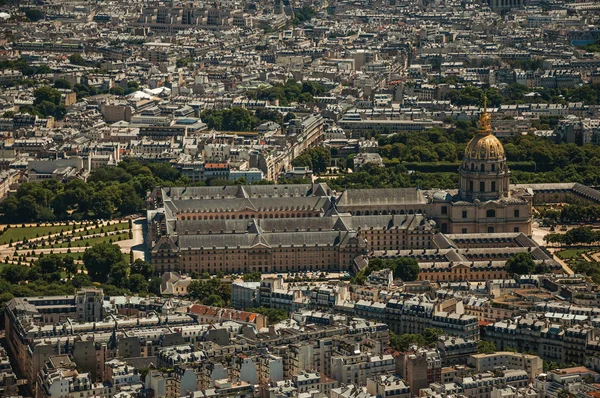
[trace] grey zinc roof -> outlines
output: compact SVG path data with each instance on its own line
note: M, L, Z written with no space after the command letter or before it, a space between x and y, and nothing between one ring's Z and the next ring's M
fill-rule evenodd
M172 187L162 188L163 197L174 200L195 199L211 199L234 198L282 197L296 197L319 196L325 196L328 189L325 184L292 184L288 185L255 185L192 187Z
M268 233L258 234L253 233L243 234L222 234L200 235L180 235L178 241L180 250L184 251L189 248L194 249L203 248L207 249L228 247L229 248L246 248L261 245L272 247L282 246L287 247L294 245L300 247L304 245L309 246L315 246L338 245L350 238L356 237L356 233L348 232L324 231L319 232Z
M265 234L265 236L272 247L280 246L300 246L305 245L309 246L322 245L339 245L341 233L334 231L323 231L321 232L311 232L277 233Z
M253 221L262 231L271 232L292 232L297 230L306 231L333 230L337 219L332 217L302 217L304 218L276 219L236 219L224 220L220 219L216 220L177 220L175 223L177 232L182 235L186 230L190 234L214 234L223 232L226 233L242 233L251 232Z
M413 188L389 188L387 189L349 189L343 192L338 201L338 206L345 206L368 205L368 204L375 205L425 204L426 200L421 190Z
M264 231L271 232L275 229L275 232L282 231L294 231L297 229L300 231L319 231L320 228L322 231L332 230L337 219L333 217L307 217L305 218L281 219L259 219L259 224Z
M183 234L186 231L191 234L200 234L219 233L222 231L228 233L244 233L247 231L250 224L250 220L242 220L236 219L224 220L218 219L220 220L177 220L175 223L175 229L179 234Z
M273 209L281 211L290 210L315 210L326 211L331 206L331 202L325 197L274 197L272 198L264 197L262 198L231 198L210 200L201 200L197 199L185 200L174 200L173 205L179 212L194 211L218 212L237 211L241 211L248 209L256 211Z
M181 235L178 240L179 248L183 251L189 248L195 249L202 248L209 249L214 247L221 248L225 247L234 248L238 246L243 247L251 247L257 235L243 234L214 234L210 235Z
M423 220L425 220L425 217L421 215L372 215L368 216L358 216L348 217L344 220L347 225L354 229L362 228L360 229L379 228L384 225L388 228L397 227L404 229L410 229L420 225Z

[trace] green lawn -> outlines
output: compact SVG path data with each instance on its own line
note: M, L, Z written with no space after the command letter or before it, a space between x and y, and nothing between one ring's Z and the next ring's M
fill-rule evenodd
M89 229L86 231L81 231L77 232L74 236L78 237L83 236L92 235L100 233L102 229L105 232L113 232L123 230L128 230L129 228L128 222L123 222L121 223L113 224L113 225L94 228Z
M71 243L71 247L85 247L87 242L89 247L102 242L108 242L112 239L113 243L116 243L119 236L123 240L129 239L129 232L123 232L114 235L104 236L86 239L80 240L73 240ZM41 249L60 248L65 248L69 247L68 242L64 242L58 244L48 245L44 247L39 246Z
M582 254L584 254L593 251L593 249L591 248L588 248L584 249L568 249L562 250L556 253L556 255L560 258L564 260L573 260L580 259Z
M0 236L0 244L6 244L10 243L11 238L15 242L21 241L25 238L29 239L34 238L38 235L41 237L43 236L55 234L60 233L61 230L65 231L69 231L73 227L62 225L64 226L51 226L29 227L16 227L10 228Z

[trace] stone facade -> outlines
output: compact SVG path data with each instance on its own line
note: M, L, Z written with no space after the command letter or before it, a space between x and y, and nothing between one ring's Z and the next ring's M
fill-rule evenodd
M436 231L446 234L531 234L533 191L526 187L511 187L503 144L492 134L491 117L485 110L480 117L480 130L467 145L459 174L459 190L421 190L417 188L383 189L347 189L339 195L325 184L274 185L268 186L186 187L156 188L148 198L148 242L151 247L152 261L157 272L179 271L184 272L234 273L247 272L291 272L315 270L337 270L352 269L362 257L374 252L383 252L383 256L395 255L387 251L421 250L444 249L433 238ZM507 253L497 258L483 258L457 254L456 261L450 260L450 265L434 262L430 268L422 267L420 278L439 281L498 278L505 278L504 262L513 254Z

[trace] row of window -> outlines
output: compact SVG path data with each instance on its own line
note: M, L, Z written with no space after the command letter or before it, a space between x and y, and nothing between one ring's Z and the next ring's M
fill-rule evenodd
M313 217L318 214L302 213L287 213L285 214L267 214L249 215L248 214L236 216L237 215L230 215L190 216L181 216L180 220L211 220L240 219L252 219L257 218L261 219L263 218L268 219L291 218L302 218Z
M485 172L486 170L485 164L481 164L479 169L480 169L481 172ZM490 171L492 171L492 172L496 171L496 166L495 164L491 164ZM476 167L474 163L472 163L471 166L471 171L476 171ZM502 166L499 168L502 169Z
M418 280L424 280L437 281L441 280L444 281L446 280L451 281L456 280L456 274L449 274L451 275L431 273L421 272L419 275ZM492 274L473 274L468 278L463 279L466 280L477 280L498 279L505 278L507 274L506 273L498 274L494 273Z
M490 209L486 210L486 217L489 218L495 218L496 216L496 210L494 209ZM441 211L442 215L447 215L448 213L448 206L442 206ZM514 219L515 218L519 218L520 216L520 210L516 208L513 212ZM462 214L462 218L464 219L468 218L468 211L463 209Z
M495 228L493 226L489 226L487 230L488 233L493 233L495 232ZM468 233L468 229L463 227L461 232L462 234L466 234ZM520 232L520 228L518 227L514 227L513 230L513 232L518 233Z

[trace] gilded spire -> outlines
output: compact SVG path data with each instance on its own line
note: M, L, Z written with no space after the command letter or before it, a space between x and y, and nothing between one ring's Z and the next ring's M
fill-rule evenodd
M484 96L484 109L479 119L479 134L486 135L491 134L492 130L491 123L491 116L487 111L487 98L488 97Z

